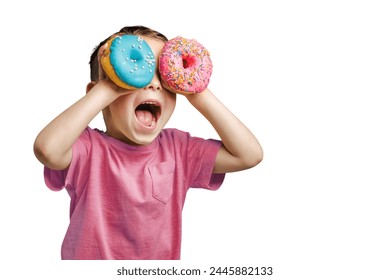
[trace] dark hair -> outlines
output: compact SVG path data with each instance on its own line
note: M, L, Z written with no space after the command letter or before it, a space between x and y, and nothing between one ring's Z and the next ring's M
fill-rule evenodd
M98 57L98 51L102 45L103 46L112 36L123 34L141 35L153 38L160 40L164 42L168 41L167 37L161 33L145 26L138 25L136 26L132 26L124 27L117 32L110 36L104 40L97 46L94 49L92 54L91 55L89 65L90 63L90 75L91 81L98 81L99 76L98 75L99 66Z

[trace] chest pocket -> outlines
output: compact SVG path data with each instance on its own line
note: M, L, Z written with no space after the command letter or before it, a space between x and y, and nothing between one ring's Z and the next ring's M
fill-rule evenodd
M174 180L175 166L175 161L170 160L154 165L148 167L148 168L152 181L152 194L154 198L165 204L168 202L172 195L173 189Z

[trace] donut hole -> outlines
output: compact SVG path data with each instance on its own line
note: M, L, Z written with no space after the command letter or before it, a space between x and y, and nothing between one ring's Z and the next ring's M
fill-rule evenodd
M195 57L188 54L183 54L182 57L183 68L185 69L191 67L195 64Z
M132 51L131 49L129 56L131 60L138 61L142 59L142 53L139 51L135 49L133 49Z

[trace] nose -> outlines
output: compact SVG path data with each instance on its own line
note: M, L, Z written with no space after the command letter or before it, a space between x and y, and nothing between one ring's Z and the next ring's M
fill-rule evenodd
M145 90L160 91L162 88L161 83L157 75L155 74L152 80L144 89Z

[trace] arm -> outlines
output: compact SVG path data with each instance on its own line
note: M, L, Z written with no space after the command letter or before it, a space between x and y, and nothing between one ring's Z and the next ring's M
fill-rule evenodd
M131 93L131 91L121 88L114 84L111 80L107 78L101 66L99 65L99 82L90 82L87 87L87 94L63 112L47 125L38 135L34 143L34 152L39 161L49 168L61 170L68 167L72 158L72 146L95 116L120 96ZM108 47L107 43L99 49L98 57L99 61L104 54L104 50Z
M93 86L91 90L82 98L63 112L47 125L38 135L34 143L34 152L37 158L46 166L53 169L64 169L68 167L72 158L72 146L93 118L103 109L115 100L119 95L112 87L109 81L105 80L101 80Z
M213 173L221 173L232 172L250 168L258 164L262 160L263 154L262 148L258 141L248 128L214 96L210 90L206 89L203 93L190 95L186 96L189 101L212 125L220 137L223 143L223 145L217 155L216 161Z

